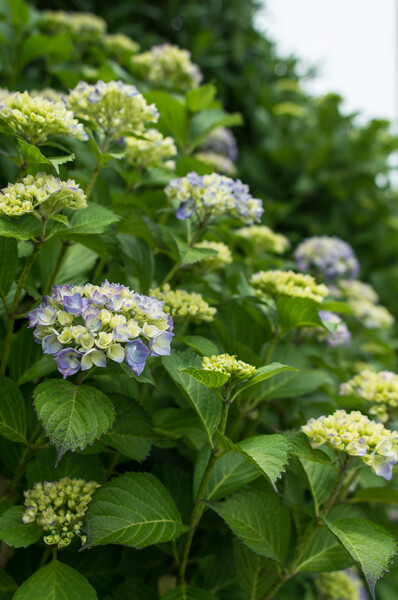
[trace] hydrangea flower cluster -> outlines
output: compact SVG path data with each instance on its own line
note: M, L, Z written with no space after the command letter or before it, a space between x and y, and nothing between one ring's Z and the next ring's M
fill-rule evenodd
M106 22L100 17L90 13L58 11L46 10L41 13L41 18L37 25L44 31L53 34L66 34L77 42L83 42L92 41L100 38L106 33Z
M384 371L376 372L370 369L364 369L347 382L341 384L339 393L344 396L349 395L357 395L365 399L375 405L368 412L376 417L382 422L388 421L388 408L394 409L398 407L398 375L390 371Z
M321 573L316 579L316 586L318 594L318 600L368 600L368 596L361 581L356 573L350 570L325 573Z
M101 133L109 138L116 139L124 134L142 132L147 123L153 123L157 121L159 114L154 104L148 105L144 98L133 85L127 85L120 81L112 81L105 83L101 79L94 84L89 84L82 81L70 92L66 99L69 106L77 117L87 124L90 129Z
M201 265L211 270L216 270L224 267L232 262L232 255L230 250L228 246L221 242L217 242L205 240L201 242L196 244L195 248L206 248L214 250L217 252L217 255L209 257L202 261L201 260Z
M29 95L35 98L40 97L55 103L62 102L64 106L65 93L55 89L47 87L40 90L30 90Z
M66 378L80 370L85 371L94 366L106 368L107 358L118 363L124 362L139 376L144 369L148 355L157 357L170 354L170 343L173 336L173 322L171 317L163 311L163 302L151 297L141 295L120 284L113 284L106 281L99 286L88 284L82 286L68 285L54 287L51 296L45 296L42 303L28 314L30 328L34 328L35 341L42 344L43 352L54 356L60 373ZM148 347L142 340L147 341Z
M28 175L22 179L22 182L13 184L9 183L7 187L2 189L0 193L0 212L9 216L20 216L27 213L36 213L42 217L49 218L64 209L82 209L87 207L86 196L77 183L73 180L68 179L66 182L45 173L41 172L34 176Z
M115 34L109 34L104 36L102 40L104 45L105 49L109 55L117 57L129 56L130 57L138 52L140 48L139 44L126 35L121 33Z
M212 168L215 172L231 176L235 175L237 171L235 165L229 158L222 155L211 152L205 151L194 153L194 157L207 165Z
M86 537L83 533L83 519L95 489L99 487L95 481L86 482L82 479L72 479L65 477L56 482L35 483L33 489L24 492L26 509L22 519L25 524L36 522L47 534L43 539L46 544L55 545L60 549L69 545L75 536L79 537L84 545Z
M225 176L214 173L207 175L201 176L193 171L184 177L171 180L165 191L166 195L173 201L177 201L179 205L176 214L177 218L183 220L189 218L195 213L200 220L212 216L219 216L226 214L240 219L249 224L260 220L264 211L261 200L253 198L249 192L249 188L239 180L234 180Z
M166 313L170 314L173 319L177 319L188 316L197 322L203 321L208 322L213 321L216 312L216 308L210 306L203 298L201 294L194 292L189 292L183 289L171 290L170 284L164 284L162 288L155 288L150 290L150 294L155 297L164 301L164 305L163 309Z
M215 371L227 375L230 381L236 382L251 378L256 372L256 367L237 359L236 355L230 355L226 353L218 355L214 355L210 357L203 357L202 368L209 371Z
M394 318L388 310L383 306L378 304L379 300L378 296L374 289L369 284L356 280L348 280L346 281L340 281L338 288L332 289L333 295L346 301L352 310L354 315L359 319L366 328L371 329L386 329L392 326L394 322Z
M398 459L398 432L387 430L383 424L374 422L357 410L349 413L344 410L337 410L334 414L316 419L311 419L300 429L318 446L326 443L332 450L346 452L351 456L360 457L365 464L371 467L376 474L388 480L392 478L392 469Z
M149 129L145 131L145 139L133 137L129 137L125 138L126 148L126 162L136 169L145 169L149 167L159 165L169 160L177 154L177 149L172 137L165 137L158 131L154 129Z
M311 268L315 270L317 274L322 275L329 281L334 279L345 278L353 279L359 274L359 263L350 245L339 238L335 236L315 236L306 239L297 247L294 253L297 268L303 271L307 271Z
M365 300L369 302L375 304L379 302L379 298L372 286L368 284L358 280L352 279L354 280L341 280L338 284L338 288L335 292L336 297L343 297L349 300Z
M67 110L63 102L54 102L39 96L33 97L26 91L22 93L17 92L8 94L0 100L0 121L10 134L18 135L32 145L43 144L51 136L69 135L83 141L89 139L82 124L78 122L71 110Z
M236 139L231 130L223 126L214 128L206 138L201 146L201 149L206 152L210 152L215 154L224 156L234 163L237 161L238 155L238 148Z
M198 87L202 79L202 75L198 66L192 63L190 52L175 45L167 44L153 46L149 51L131 57L131 69L138 76L143 78L151 85L157 88L164 88L179 92L185 92L193 88Z
M328 345L332 347L342 346L340 345L348 346L351 338L351 334L345 322L337 315L329 311L319 311L319 316L326 325L332 325L333 330L329 333L319 327L318 338L320 341L325 340Z
M255 249L260 252L268 252L276 254L281 254L286 251L290 244L288 238L281 234L275 233L272 229L265 225L254 225L247 227L243 227L235 231L235 234L245 239L249 240Z
M306 298L311 299L317 302L322 302L324 298L328 295L329 290L325 285L316 283L315 279L311 276L306 274L296 273L292 271L270 270L268 271L259 271L252 276L250 282L259 296L265 295L273 297L285 296L299 298Z

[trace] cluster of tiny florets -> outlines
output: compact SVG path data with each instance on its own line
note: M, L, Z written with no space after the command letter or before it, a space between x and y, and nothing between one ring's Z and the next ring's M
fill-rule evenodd
M228 246L222 242L217 242L205 240L204 241L197 243L195 247L200 248L205 248L213 250L217 252L216 256L211 256L203 260L200 264L207 268L211 270L216 270L224 267L232 262L233 258L230 250Z
M2 189L0 193L0 213L16 217L28 213L33 213L37 212L40 216L48 218L65 209L82 209L87 206L85 194L74 180L61 181L60 179L45 173L39 173L34 176L28 175L22 179L22 182L13 184L9 183L7 187Z
M340 395L357 395L373 404L372 408L370 408L369 413L377 417L382 422L386 422L389 416L388 409L396 409L398 406L398 375L390 371L383 371L377 372L370 369L364 369L351 379L340 386Z
M190 52L175 45L167 44L154 46L148 51L132 57L131 62L132 71L139 77L146 80L150 85L159 88L182 92L198 87L202 79L202 75L198 66L192 63Z
M209 134L201 145L201 150L224 156L234 163L238 157L238 150L236 138L228 128L222 127L217 127Z
M364 590L362 583L358 576L354 572L348 571L339 571L327 573L321 573L316 579L316 586L318 594L318 600L360 600L369 598L366 594L363 594Z
M325 285L316 283L315 279L311 276L306 274L296 273L292 271L269 270L256 273L252 276L250 282L259 296L265 295L273 297L285 296L299 298L306 298L311 299L317 302L321 302L328 294L329 290Z
M43 352L54 356L60 373L66 378L80 370L84 371L94 367L106 367L107 359L120 363L125 362L138 376L142 373L148 356L170 355L170 343L173 336L173 320L163 309L163 302L151 297L141 295L120 284L112 284L106 281L99 286L90 284L82 285L66 285L54 287L51 296L45 296L42 303L28 314L29 327L33 327L35 341L42 344Z
M30 96L35 98L40 97L55 103L60 102L65 106L65 102L64 102L66 95L65 93L55 89L47 87L40 90L30 90Z
M213 170L218 173L223 174L230 176L234 176L236 174L237 170L233 162L227 157L220 154L215 153L207 151L202 151L194 154L193 156L210 167Z
M198 322L203 321L208 322L213 320L216 313L216 308L212 307L203 299L202 295L196 292L189 292L182 289L172 290L169 284L165 284L160 288L155 288L150 290L151 295L164 301L164 305L163 310L170 315L176 320L182 317L189 317Z
M87 140L88 138L82 124L78 122L72 111L67 109L64 103L59 101L55 102L40 96L32 96L26 91L22 93L16 92L2 97L0 101L0 121L9 133L17 135L32 144L41 144L47 141L50 136L57 136L66 135L74 137L80 140Z
M354 278L358 275L359 269L359 263L350 245L336 236L314 236L303 241L296 249L294 255L296 263L298 269L305 271L312 269L319 275L324 276L328 281L341 278Z
M255 249L260 252L268 252L276 254L281 254L286 251L290 244L289 240L284 235L276 233L266 225L253 225L251 226L241 228L235 231L235 234L245 239L249 240Z
M100 38L105 34L106 28L106 22L100 17L90 13L58 11L47 10L42 12L38 25L42 30L52 34L66 34L73 38L78 43L96 40Z
M124 56L130 56L130 57L138 52L140 48L139 44L126 35L121 33L115 34L109 34L104 36L102 40L105 49L109 55L114 56L118 58L122 58Z
M55 545L59 548L63 548L69 545L75 536L79 537L84 544L87 537L82 532L84 523L83 519L95 489L99 487L97 483L93 481L87 482L82 479L72 479L65 477L56 482L35 483L33 489L24 492L26 509L22 519L25 524L34 523L41 527L46 534L43 539L46 544Z
M339 281L339 287L333 290L333 295L346 301L352 310L354 315L359 319L366 328L371 329L386 329L392 326L394 322L394 318L386 308L378 303L379 299L377 294L370 285L357 280Z
M106 83L100 80L93 85L82 81L70 92L66 99L68 105L77 117L83 121L91 130L102 133L109 139L116 139L124 134L143 132L146 124L156 122L159 114L154 104L148 105L141 93L132 85L127 85L120 81L111 81Z
M360 457L365 464L369 465L376 474L390 480L392 476L392 469L398 459L398 432L387 430L383 424L374 422L357 410L349 413L344 410L337 410L334 414L316 419L310 419L306 425L300 429L317 445L326 444L334 450L346 452L351 456Z
M234 180L225 176L214 173L202 176L192 171L185 177L172 180L165 189L166 195L173 201L178 202L177 218L183 220L189 218L195 213L200 220L214 216L229 215L242 220L247 223L252 223L260 220L264 211L261 200L253 198L249 192L249 188L239 180Z
M209 371L215 371L227 375L230 380L239 381L247 379L253 376L256 372L256 367L237 359L236 355L230 355L226 353L218 355L214 355L210 357L203 357L202 368Z
M126 162L136 169L145 169L149 167L161 165L168 166L168 161L177 154L177 149L172 137L165 137L158 131L154 129L149 129L145 131L144 136L140 138L134 137L129 137L125 138L126 148Z
M328 311L319 311L319 316L325 325L331 327L332 331L328 332L321 328L317 329L317 334L318 340L322 341L325 340L328 345L332 347L341 346L341 345L348 346L351 339L351 334L345 322L335 313Z

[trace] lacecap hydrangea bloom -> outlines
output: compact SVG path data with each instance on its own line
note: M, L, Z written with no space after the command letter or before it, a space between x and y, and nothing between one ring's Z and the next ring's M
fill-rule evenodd
M209 371L219 372L228 376L230 382L238 382L252 377L256 372L256 367L237 359L236 355L230 355L226 353L218 355L214 355L210 357L203 357L202 368Z
M106 83L100 80L96 84L91 84L81 81L74 89L70 91L66 99L68 105L77 117L85 123L93 131L101 133L109 139L116 139L125 134L142 132L147 124L157 122L159 114L154 104L148 105L141 93L132 85L127 85L120 81L111 81Z
M261 200L253 198L249 192L249 188L239 180L234 180L225 176L213 173L209 175L199 175L192 171L187 176L171 180L165 191L167 197L179 205L176 213L177 219L184 220L195 214L202 221L213 216L229 215L242 220L247 223L252 223L260 220L264 211Z
M203 162L210 167L216 172L230 176L234 176L236 174L237 170L233 162L229 158L222 155L211 152L205 151L194 153L194 158L198 159L199 161Z
M163 310L176 320L182 317L189 317L198 322L203 321L208 322L213 320L216 313L216 308L210 306L203 298L201 294L194 292L189 292L182 289L172 290L169 284L165 284L160 288L155 288L150 290L151 295L164 301L164 305Z
M137 76L144 79L153 87L172 90L178 92L185 92L193 88L198 87L202 79L202 75L198 66L192 63L190 52L175 45L167 44L153 46L149 51L133 56L131 60L131 69Z
M49 218L64 209L84 209L87 205L86 200L86 196L77 183L73 180L62 181L58 178L41 172L35 175L28 175L22 179L22 182L13 184L9 183L7 187L2 189L0 193L0 214L16 217L27 213L31 213L35 216Z
M126 35L121 33L111 34L105 35L102 39L103 44L108 54L115 57L120 58L126 56L130 57L138 52L140 48L139 44Z
M211 270L216 270L222 268L226 266L232 262L232 255L230 250L228 246L221 242L217 242L205 240L200 242L195 245L196 248L205 248L213 250L217 252L217 255L209 257L200 262L202 266Z
M260 252L268 252L276 254L281 254L286 251L290 244L289 240L284 235L276 233L266 225L252 225L248 227L243 227L235 231L235 234L245 239L249 240L255 249Z
M317 600L368 600L369 598L359 577L354 571L350 570L338 571L327 573L321 573L316 579L316 588L318 593Z
M398 459L398 432L387 430L383 424L374 422L357 410L349 413L344 410L337 410L334 414L316 419L311 419L300 429L318 446L326 444L335 451L345 452L354 457L358 457L378 475L388 480L392 478L392 469Z
M87 482L82 479L72 479L65 477L56 482L35 483L33 489L24 492L25 499L24 503L26 508L22 519L25 524L35 523L42 528L46 535L42 538L47 545L55 545L60 549L69 545L75 536L79 537L84 545L87 537L83 534L84 516L95 489L99 487L97 483L93 481Z
M334 279L345 278L351 279L356 277L359 272L359 263L350 245L336 236L315 236L306 239L297 247L294 253L297 268L303 271L307 271L311 269L315 270L317 274L324 276L329 281Z
M238 155L238 148L236 139L231 130L222 126L216 128L210 132L200 147L203 151L225 156L234 163L237 161Z
M340 385L340 395L357 395L373 404L372 408L368 412L376 417L382 422L388 421L388 409L396 409L398 406L398 375L390 371L384 371L376 372L370 369L364 369L348 381Z
M141 138L131 137L124 138L126 146L125 150L126 154L125 161L135 169L145 169L149 167L161 165L168 161L177 154L177 149L172 137L165 137L158 131L154 129L147 129L144 134L145 139Z
M82 42L93 41L102 37L106 31L106 22L100 17L90 13L58 11L47 10L40 13L38 25L43 31L54 34L66 34L73 38L76 42Z
M67 135L83 141L89 139L82 124L77 121L72 111L67 109L63 102L54 102L40 96L32 96L26 91L22 93L17 92L11 93L0 99L0 122L10 134L18 135L30 144L36 145L45 143L50 136L56 136Z
M351 338L351 334L346 324L339 316L332 312L328 311L319 311L319 316L326 326L332 329L329 333L320 328L317 332L318 339L321 341L325 340L328 345L332 347L342 346L340 345L348 346Z
M292 271L271 270L267 271L260 271L256 273L251 277L250 283L255 289L258 296L264 295L274 297L279 297L284 296L298 298L306 298L311 299L317 302L322 302L324 298L328 295L329 290L325 285L316 283L315 279L311 276L306 274L296 273Z
M163 301L136 293L125 286L104 281L101 286L86 284L81 286L67 285L54 287L51 296L45 296L42 303L28 314L30 328L34 328L34 340L42 345L43 352L54 356L60 373L66 378L80 370L84 371L94 367L106 367L107 359L119 363L123 362L139 376L144 369L148 355L157 357L170 354L170 343L173 336L173 320L163 309Z

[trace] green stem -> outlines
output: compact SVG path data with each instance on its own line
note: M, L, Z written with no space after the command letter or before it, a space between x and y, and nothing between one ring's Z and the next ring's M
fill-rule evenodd
M47 547L46 547L41 557L40 563L39 563L38 567L39 569L45 565L47 563L48 559L52 553L52 548L53 547L49 546Z
M92 192L97 179L100 171L102 167L102 163L101 156L99 156L94 170L87 186L86 191L86 199L88 200L91 195Z

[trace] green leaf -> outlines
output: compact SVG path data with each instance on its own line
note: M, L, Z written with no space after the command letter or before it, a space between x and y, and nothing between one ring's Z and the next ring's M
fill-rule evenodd
M69 218L70 227L69 229L63 228L61 230L62 225L59 225L59 229L54 229L54 236L65 238L79 234L97 234L102 233L107 229L109 225L119 220L120 217L110 210L100 205L89 201L87 208L74 211L65 211Z
M157 91L144 94L144 96L148 103L155 103L160 115L157 125L162 133L168 135L172 135L176 140L180 147L184 147L187 135L187 114L185 106L182 103L165 92Z
M397 552L398 548L396 540L392 534L380 525L363 519L342 519L331 522L324 518L324 523L328 529L335 537L347 552L355 561L365 577L372 599L375 600L375 587L378 579L388 570L389 566Z
M206 436L200 420L195 412L190 408L183 409L177 408L167 408L156 412L153 417L153 423L154 431L159 435L174 439L186 438L188 442L192 443L198 451L206 442Z
M211 108L195 114L191 121L190 130L191 149L193 149L201 144L210 132L216 128L222 126L228 127L242 125L243 123L242 115L239 113L228 114L224 110L217 108Z
M213 249L209 248L194 247L190 247L184 242L177 237L174 238L178 251L181 258L181 266L185 266L197 263L209 258L217 255L217 251Z
M210 592L206 590L201 589L188 586L179 587L166 593L162 598L162 600L217 600L217 596Z
M57 214L50 217L50 220L53 220L60 223L65 226L65 227L70 228L68 216L61 214Z
M0 571L0 600L11 600L14 594L17 589L17 584L7 572L6 572L3 567Z
M57 459L58 463L67 450L75 451L79 447L81 451L89 444L91 444L109 429L113 423L115 418L114 408L109 398L97 389L85 385L77 386L67 381L55 380L47 380L34 389L34 405L40 420L51 442L57 448Z
M327 529L321 529L315 534L296 568L296 572L329 572L343 570L353 565L354 561L341 546Z
M181 370L182 372L188 374L195 379L210 389L217 389L221 388L224 384L228 382L229 378L227 374L222 373L214 371L210 371L205 369L198 369L194 367L189 367Z
M73 45L70 36L64 35L63 34L55 35L34 34L28 36L22 45L20 57L20 67L42 56L50 56L55 58L59 61L63 58L67 58L70 53L73 52Z
M312 448L307 437L303 432L298 432L291 440L292 450L292 454L300 458L321 463L331 463L330 458L321 450L316 448Z
M221 416L222 405L221 401L216 394L188 374L182 372L183 369L192 366L200 369L203 360L198 355L188 352L173 351L172 355L162 357L162 363L166 370L177 386L187 399L198 415L208 436L212 435L219 423Z
M285 331L299 327L308 326L315 326L324 327L323 323L318 314L319 310L322 310L322 305L310 299L304 298L295 298L281 297L276 302L280 326Z
M52 560L51 562L37 571L18 588L13 600L53 600L57 599L68 600L99 600L94 589L86 579L78 571L67 565L56 560Z
M232 400L236 398L241 392L246 390L253 386L274 376L282 372L288 371L292 371L296 372L299 370L290 366L279 363L271 363L271 364L261 367L257 370L255 375L246 381L243 382L237 386L237 390L233 396Z
M275 482L281 475L289 461L291 446L290 442L285 436L278 434L264 435L254 436L236 444L220 433L216 432L217 440L223 450L228 451L237 452L257 468L271 485L276 489Z
M18 262L17 244L15 239L6 237L0 237L0 290L2 294L7 295L15 278Z
M250 491L246 490L236 494L219 503L205 502L208 506L222 517L233 532L245 545L258 554L278 561L282 563L288 548L290 537L290 517L289 512L275 495L260 490Z
M143 293L147 293L154 277L155 263L153 251L145 241L137 237L127 234L118 234L117 238L120 242L121 248L124 253L134 264L137 275L140 285L140 291Z
M25 506L13 506L0 516L0 539L5 541L7 544L16 548L26 547L38 541L43 534L43 529L35 523L25 524L23 523L22 518L25 511Z
M354 503L365 502L379 502L389 504L398 504L398 489L383 487L369 487L371 488L357 489L355 494L349 501Z
M259 477L259 470L252 464L247 461L241 454L235 453L227 453L218 459L212 472L206 490L206 499L216 501L233 492L241 488ZM209 456L209 449L205 446L205 452L201 453L195 466L194 481L194 495L198 491Z
M274 560L261 556L252 551L236 539L234 539L233 544L236 581L245 591L249 600L263 600L267 592L278 577L278 571Z
M55 448L51 447L40 450L36 455L27 465L26 476L29 487L33 487L34 483L42 481L57 481L63 477L78 478L85 479L87 482L92 480L98 483L102 483L104 479L104 470L99 456L81 455L67 453L57 468L53 468L56 461L56 453Z
M10 238L14 238L18 240L30 240L34 235L29 231L25 230L20 226L15 224L9 220L5 218L0 218L0 236Z
M195 335L181 337L181 341L201 354L205 356L210 356L219 354L219 350L217 345L213 342L207 338L201 336Z
M50 160L45 156L41 152L37 146L30 144L22 139L17 137L17 142L18 146L24 157L28 165L51 164Z
M75 160L75 154L71 154L55 157L48 157L48 161L51 163L55 170L58 175L59 173L59 166L69 162L71 162Z
M186 104L188 108L191 112L197 112L206 109L210 106L214 99L217 91L215 86L212 84L205 84L196 89L190 90L186 95Z
M330 464L322 464L311 460L299 459L302 466L308 482L313 499L316 514L319 514L320 507L329 497L333 489L339 475L337 469Z
M264 382L257 393L256 404L266 399L277 399L295 397L311 393L322 386L330 384L333 380L329 373L320 369L304 369L297 372L287 372L279 374L271 380Z
M157 478L150 474L144 473L128 473L117 477L97 490L93 497L86 515L87 531L88 537L86 547L96 546L106 544L119 544L136 548L141 548L175 539L188 530L182 523L179 512L170 494Z
M12 441L22 443L26 443L27 422L25 406L25 402L19 389L13 381L3 375L0 375L0 435Z

